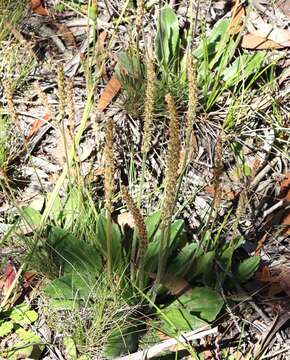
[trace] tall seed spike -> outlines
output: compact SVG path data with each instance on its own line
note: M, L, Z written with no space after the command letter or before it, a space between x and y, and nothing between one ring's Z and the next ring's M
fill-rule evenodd
M122 185L121 188L122 194L125 201L128 209L132 215L134 220L135 225L139 238L139 243L138 256L136 260L137 264L139 259L143 258L144 255L147 249L148 243L148 238L147 231L145 223L144 218L140 211L135 204L126 187Z
M179 164L180 143L179 134L179 125L177 113L175 104L173 98L171 94L167 94L165 98L168 108L170 120L169 127L169 139L167 159L166 165L165 180L165 193L164 202L161 219L161 226L164 228L170 224L171 218L174 210L176 193Z
M137 7L136 20L135 22L137 33L140 33L142 26L143 17L144 9L144 0L137 0Z
M196 120L197 95L198 95L197 87L196 70L195 64L191 55L188 54L187 58L188 80L188 102L187 121L185 139L185 144L187 149L187 151L190 145L190 141L193 128L193 125Z
M65 83L63 66L60 62L57 67L57 86L58 90L57 93L59 101L59 110L61 120L64 117L65 113Z
M4 95L7 101L8 112L11 120L13 124L17 127L19 131L21 131L21 127L20 126L18 116L15 107L13 99L13 94L11 82L8 80L4 80L3 83Z
M147 45L150 47L148 51L147 60L147 68L146 90L145 97L144 120L144 133L141 151L143 154L147 154L149 152L152 132L152 125L154 117L154 108L155 86L156 76L154 66L154 62L152 54L152 45Z

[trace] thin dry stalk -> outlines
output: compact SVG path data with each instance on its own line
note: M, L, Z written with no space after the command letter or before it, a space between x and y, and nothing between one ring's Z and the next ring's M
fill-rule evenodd
M46 112L47 117L48 115L48 120L53 120L54 117L52 108L51 107L49 104L48 98L47 96L41 88L38 82L35 82L34 85L34 87L39 99L40 99L41 103L44 107Z
M57 93L59 101L59 110L60 118L63 119L65 114L65 104L66 100L65 93L65 83L63 66L62 64L58 64L57 69L57 83L58 91Z
M105 199L105 207L107 211L111 214L113 210L112 204L112 200L114 191L114 168L113 145L113 131L114 127L112 119L109 119L106 130L105 138L104 161L105 171L104 175L105 177L104 181Z
M216 149L215 147L214 168L214 192L213 207L216 211L219 208L221 199L221 178L223 171L223 143L222 134L220 133L217 138Z
M69 128L72 138L74 137L75 117L75 107L73 89L73 80L71 79L67 79L66 82L67 100L67 104L68 124Z
M22 131L20 126L18 116L15 107L13 99L13 94L11 82L8 80L4 80L3 83L4 95L7 101L8 112L12 123L17 127L20 132Z
M107 266L108 276L110 280L112 277L112 220L111 215L113 210L112 201L113 196L114 192L114 167L113 144L113 128L114 128L112 119L109 119L106 130L105 139L104 161L105 161L104 187L105 193L105 206L107 213L107 226L106 230L107 234Z

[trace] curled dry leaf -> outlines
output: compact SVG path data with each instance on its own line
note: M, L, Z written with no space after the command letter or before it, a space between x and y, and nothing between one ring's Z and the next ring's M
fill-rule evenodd
M129 212L124 212L120 214L119 214L117 218L117 222L121 227L125 227L127 225L131 228L133 229L135 226L134 219L131 213Z
M172 295L180 296L191 288L190 284L184 279L179 277L174 276L168 273L167 272L162 279L162 283L169 291ZM154 273L147 273L148 276L153 279L156 279L156 274Z
M115 75L113 75L107 84L100 97L98 103L98 110L102 112L106 109L106 108L121 89L121 84Z
M289 235L290 235L290 210L289 206L290 202L290 173L286 173L284 178L280 186L280 193L279 197L284 200L284 202L286 207L285 212L285 214L283 214L283 218L281 224L283 228L283 233Z
M16 271L15 267L12 262L9 261L4 270L4 274L1 276L0 281L0 290L2 294L2 296L5 296L13 283L16 277Z
M35 135L42 126L44 124L48 121L50 120L49 114L48 116L47 114L42 118L44 119L36 119L32 125L26 138L26 143L28 143L31 138Z
M279 28L271 24L267 23L263 20L261 16L254 12L251 12L249 19L248 28L250 29L250 33L245 35L242 40L242 47L252 49L277 49L286 47L290 47L290 31L285 29Z
M246 14L244 5L241 4L240 0L236 0L234 3L232 10L232 14L229 26L228 28L228 32L233 35L238 34L241 30L243 26L243 22Z
M48 16L49 14L48 10L42 5L44 5L44 1L42 0L30 0L30 3L32 11L38 15L44 16Z
M77 47L76 45L76 41L74 35L70 29L64 24L57 23L53 23L56 28L58 33L63 39L66 44L66 45L71 46L75 48Z

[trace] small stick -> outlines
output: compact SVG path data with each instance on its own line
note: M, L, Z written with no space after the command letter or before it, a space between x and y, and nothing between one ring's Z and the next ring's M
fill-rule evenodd
M187 342L203 338L209 335L214 335L218 333L218 327L206 330L202 330L206 328L205 327L186 333L182 334L179 338L171 338L154 345L151 347L142 351L137 352L126 356L118 358L114 360L141 360L145 358L150 359L158 355L164 351L164 350L168 350L171 346L178 345L182 343L187 343Z

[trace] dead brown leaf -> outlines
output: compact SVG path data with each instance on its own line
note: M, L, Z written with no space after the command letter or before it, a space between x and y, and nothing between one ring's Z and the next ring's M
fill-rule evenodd
M117 218L117 223L122 227L124 227L126 225L133 229L135 225L133 216L132 215L130 212L124 212L120 214L119 214Z
M250 34L246 34L252 36L252 43L254 38L253 37L260 38L264 39L263 45L265 49L265 41L272 41L272 43L266 43L268 46L267 48L278 48L290 47L290 31L282 28L278 28L278 27L272 24L266 22L258 13L253 12L250 14L248 26ZM274 44L279 44L277 45L274 46Z
M241 30L243 27L243 22L246 14L244 5L241 4L240 0L236 0L234 3L232 10L232 14L230 22L228 29L228 32L233 35L238 34Z
M17 272L15 267L11 261L9 261L6 266L4 270L4 274L1 276L0 281L0 290L2 294L2 296L5 296L13 283L15 279L16 275Z
M36 119L32 125L26 138L26 143L28 143L31 138L35 135L42 126L44 124L48 121L50 120L49 114L48 116L47 114L42 118L44 119Z
M121 84L115 75L113 75L107 84L100 97L98 102L98 106L97 107L99 111L103 112L106 108L121 89Z
M168 273L167 272L162 279L162 283L170 292L173 295L179 296L187 291L191 288L190 284L184 279L179 277L176 277ZM148 276L153 279L156 279L156 274L154 273L147 273Z
M260 36L255 35L251 33L252 34L246 34L242 37L242 41L241 45L243 48L255 50L275 49L282 49L284 46L273 41Z
M30 0L30 3L32 11L38 15L44 16L48 16L49 14L48 10L44 7L44 1L42 0Z
M73 33L71 31L65 24L55 23L54 24L55 28L56 26L57 31L63 39L66 44L66 45L71 46L75 48L77 47L75 37Z

